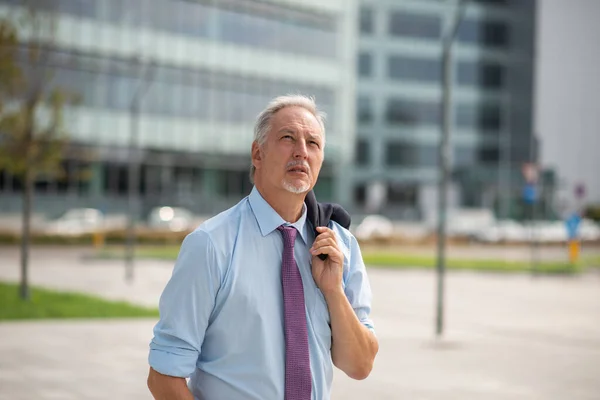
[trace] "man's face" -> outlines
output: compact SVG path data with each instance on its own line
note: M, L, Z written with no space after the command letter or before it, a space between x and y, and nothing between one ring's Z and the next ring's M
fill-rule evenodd
M263 184L273 188L284 189L293 193L305 193L313 188L317 180L323 161L323 150L324 140L322 131L316 118L307 110L301 107L294 106L283 108L273 115L270 125L270 129L262 149L254 142L252 152L253 162L256 168L256 175L260 174Z

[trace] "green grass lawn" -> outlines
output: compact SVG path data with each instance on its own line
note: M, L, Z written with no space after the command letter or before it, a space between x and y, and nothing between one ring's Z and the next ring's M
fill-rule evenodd
M430 269L436 267L436 260L435 256L403 254L399 252L371 251L364 251L363 256L365 264L370 267L381 267L397 269ZM497 272L531 272L531 263L527 261L509 261L497 259L456 259L452 258L447 260L447 268L453 270L467 270ZM578 273L587 267L600 266L600 255L581 259L579 263L574 265L566 261L544 261L537 264L536 271L540 273ZM136 250L136 256L140 258L148 258L168 260L175 260L179 250L179 246L161 246L157 247L141 247ZM99 253L99 257L112 258L122 257L123 251L112 249L107 249Z
M71 318L109 318L132 317L158 317L158 310L135 306L125 302L110 301L86 295L75 293L59 292L35 287L31 288L31 301L22 301L19 295L19 288L17 284L0 282L0 320L48 319Z

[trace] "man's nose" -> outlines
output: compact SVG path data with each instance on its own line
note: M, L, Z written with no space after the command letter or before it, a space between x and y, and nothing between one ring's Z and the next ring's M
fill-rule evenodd
M294 158L299 159L306 159L308 156L307 146L305 141L303 140L298 140L294 149Z

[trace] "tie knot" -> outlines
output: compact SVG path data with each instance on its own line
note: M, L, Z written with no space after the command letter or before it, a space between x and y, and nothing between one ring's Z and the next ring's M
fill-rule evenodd
M292 247L293 247L297 232L296 228L289 226L282 225L277 228L282 234L284 241L285 246Z

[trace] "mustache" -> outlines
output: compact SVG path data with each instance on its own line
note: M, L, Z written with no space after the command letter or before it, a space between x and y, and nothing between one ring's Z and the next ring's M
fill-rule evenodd
M291 168L299 166L304 166L302 167L306 168L307 172L310 172L310 167L307 161L305 160L293 160L295 161L291 161L286 164L286 170L290 169Z

